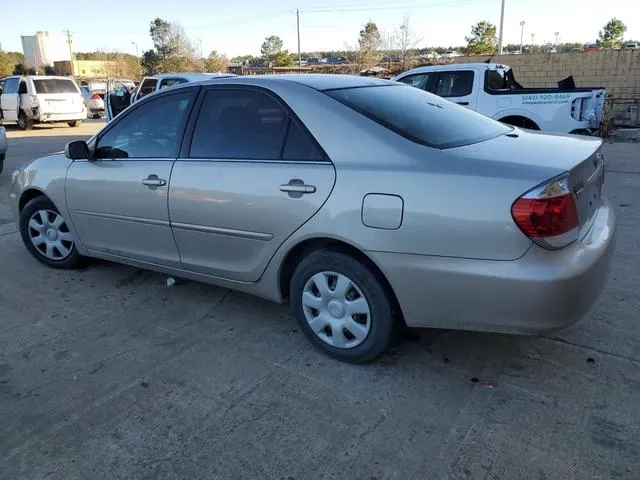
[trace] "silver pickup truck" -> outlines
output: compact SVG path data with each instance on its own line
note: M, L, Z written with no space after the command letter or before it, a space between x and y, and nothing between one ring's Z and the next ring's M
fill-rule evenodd
M591 133L599 129L604 113L606 90L601 88L524 88L516 80L512 69L507 65L489 63L430 66L414 68L391 79L423 89L507 124L529 129L563 133Z

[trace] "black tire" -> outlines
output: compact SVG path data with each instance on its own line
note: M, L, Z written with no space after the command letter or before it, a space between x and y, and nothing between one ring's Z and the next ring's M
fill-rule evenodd
M300 327L312 344L330 356L339 360L351 363L364 363L372 361L385 352L394 338L399 323L393 313L393 303L386 290L375 272L362 263L347 254L335 251L321 250L313 253L302 260L296 268L291 279L290 288L290 301L291 307L299 323ZM370 329L363 341L358 345L351 348L338 348L330 345L319 337L313 330L306 319L302 302L302 297L306 283L315 275L324 271L333 272L344 275L350 279L362 293L368 303L370 314Z
M55 205L44 195L35 198L28 202L20 212L19 219L20 231L22 239L27 249L36 260L49 267L60 269L73 269L83 267L83 258L76 250L75 240L68 256L63 259L57 260L51 259L45 256L34 244L31 240L29 223L33 215L37 212L42 210L46 210L60 214Z
M80 123L80 121L76 120L72 121L67 122L67 123L71 128L78 127Z
M32 129L34 124L34 120L27 117L24 111L20 110L18 117L17 125L20 130L30 130Z

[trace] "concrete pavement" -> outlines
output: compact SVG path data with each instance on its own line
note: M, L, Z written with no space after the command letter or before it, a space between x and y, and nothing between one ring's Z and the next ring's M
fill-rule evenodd
M161 275L101 261L77 272L52 271L38 264L26 252L4 205L11 168L33 156L61 149L71 135L90 135L98 126L86 123L80 130L66 127L24 133L9 129L8 169L0 177L0 455L0 478L13 479L180 479L568 479L637 479L640 468L640 267L640 160L637 143L607 144L607 190L619 215L619 233L614 265L606 290L589 316L570 329L545 337L524 337L436 330L417 331L377 363L361 367L337 363L310 347L285 307L195 282L167 288Z

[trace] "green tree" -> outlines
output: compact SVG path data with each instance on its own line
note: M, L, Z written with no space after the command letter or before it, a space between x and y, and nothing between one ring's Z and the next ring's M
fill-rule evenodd
M261 53L265 60L268 66L273 61L276 54L280 53L283 47L283 41L277 36L273 35L266 38L261 47Z
M154 50L148 50L142 53L141 63L144 75L150 76L158 73L160 65L160 60L157 54Z
M172 28L170 22L164 20L156 17L150 24L149 33L150 33L156 54L163 70L169 57L171 57L175 52L174 39L172 33Z
M278 67L285 67L294 65L295 63L291 56L288 50L282 50L278 52L273 56L273 66Z
M379 57L379 50L382 44L382 37L376 24L372 22L367 22L362 30L360 31L358 40L359 52L358 58L359 68L363 68L370 67L378 63Z
M472 27L471 32L471 36L464 38L467 42L466 53L470 55L481 55L494 53L497 47L496 26L486 21L481 21Z
M207 72L225 72L227 69L229 61L225 55L219 55L217 51L212 50L209 55L204 61L204 67Z
M598 46L605 49L609 49L620 48L625 33L627 29L626 25L620 20L616 18L612 18L603 28L599 33L599 38L597 42Z

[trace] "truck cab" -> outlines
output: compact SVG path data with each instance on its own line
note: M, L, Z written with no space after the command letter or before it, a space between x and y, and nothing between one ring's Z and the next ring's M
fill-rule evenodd
M392 79L427 91L505 123L527 129L564 133L590 133L598 129L603 118L606 90L599 88L577 88L572 85L566 88L525 88L516 81L513 70L507 65L487 63L475 64L464 64L444 65L414 68L397 76Z

